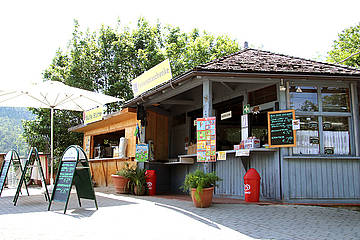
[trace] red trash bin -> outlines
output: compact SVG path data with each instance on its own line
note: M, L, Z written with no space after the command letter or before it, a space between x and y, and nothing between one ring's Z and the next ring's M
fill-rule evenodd
M246 173L244 177L244 185L245 201L248 202L257 202L259 201L260 189L260 179L261 179L259 174L254 168L250 168Z
M156 175L155 170L146 170L146 181L149 192L150 197L151 196L156 195Z

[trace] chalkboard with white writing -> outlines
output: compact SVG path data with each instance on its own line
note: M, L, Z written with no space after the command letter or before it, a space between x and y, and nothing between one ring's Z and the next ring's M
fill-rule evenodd
M1 168L0 183L0 196L3 189L7 175L10 165L10 160L4 160L4 161Z
M77 161L62 161L60 165L59 172L57 179L56 185L54 187L54 193L53 199L54 201L65 202L67 201L72 186L73 178L76 167Z
M96 210L98 207L95 194L91 180L91 176L89 168L89 164L86 155L84 151L81 147L76 145L72 145L67 148L64 153L61 161L59 165L59 168L50 202L49 203L48 210L52 209L51 208L52 201L65 202L64 215L66 212L70 196L72 185L75 184L79 205L81 208L81 203L80 199L82 198L94 200L95 202Z
M292 147L296 146L296 133L293 129L293 119L295 119L295 110L284 110L282 111L278 111L268 112L268 143L270 147Z

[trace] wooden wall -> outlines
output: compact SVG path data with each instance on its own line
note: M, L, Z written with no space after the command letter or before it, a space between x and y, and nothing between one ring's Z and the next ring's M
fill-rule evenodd
M154 154L155 160L167 160L168 158L168 151L169 147L168 140L168 117L152 111L147 111L147 117L146 136L146 140L148 143L148 140L153 140L154 144Z
M88 127L85 127L83 131L84 133L84 137L83 148L89 159L93 158L94 144L94 136L118 131L125 130L125 137L128 141L126 153L126 156L131 158L135 157L136 141L136 136L134 136L137 121L136 118L136 113L128 113L110 118L96 123Z
M123 169L126 163L129 163L130 167L131 166L136 168L137 162L133 161L129 161L125 159L106 159L108 160L100 159L95 159L97 160L93 160L89 161L92 177L96 184L96 186L106 186L113 185L111 175L116 173L118 170Z

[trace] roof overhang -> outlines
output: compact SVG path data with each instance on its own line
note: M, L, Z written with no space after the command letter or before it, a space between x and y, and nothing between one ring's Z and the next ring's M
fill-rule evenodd
M156 94L179 90L181 88L188 89L184 87L185 84L190 85L187 87L195 87L202 84L202 79L206 79L219 82L238 82L240 83L246 81L249 83L255 83L249 79L263 79L270 82L276 80L284 79L293 80L322 80L345 81L360 81L360 76L341 74L308 74L301 72L297 73L261 72L240 72L212 71L196 70L196 68L172 79L161 85L149 90L142 94L124 103L123 107L133 107L140 103L146 102L147 99Z

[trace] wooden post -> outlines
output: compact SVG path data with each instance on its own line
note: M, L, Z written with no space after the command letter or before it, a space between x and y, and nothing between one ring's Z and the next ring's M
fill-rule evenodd
M212 116L212 110L213 112L212 105L212 82L209 80L204 80L203 83L203 118L207 118L211 116ZM209 173L211 171L211 167L209 163L205 163L204 166L204 171L205 173Z
M352 106L353 120L354 138L355 152L356 156L359 156L360 154L360 146L359 137L360 139L359 130L359 122L358 99L358 95L357 88L355 83L351 83L350 85L351 97Z

